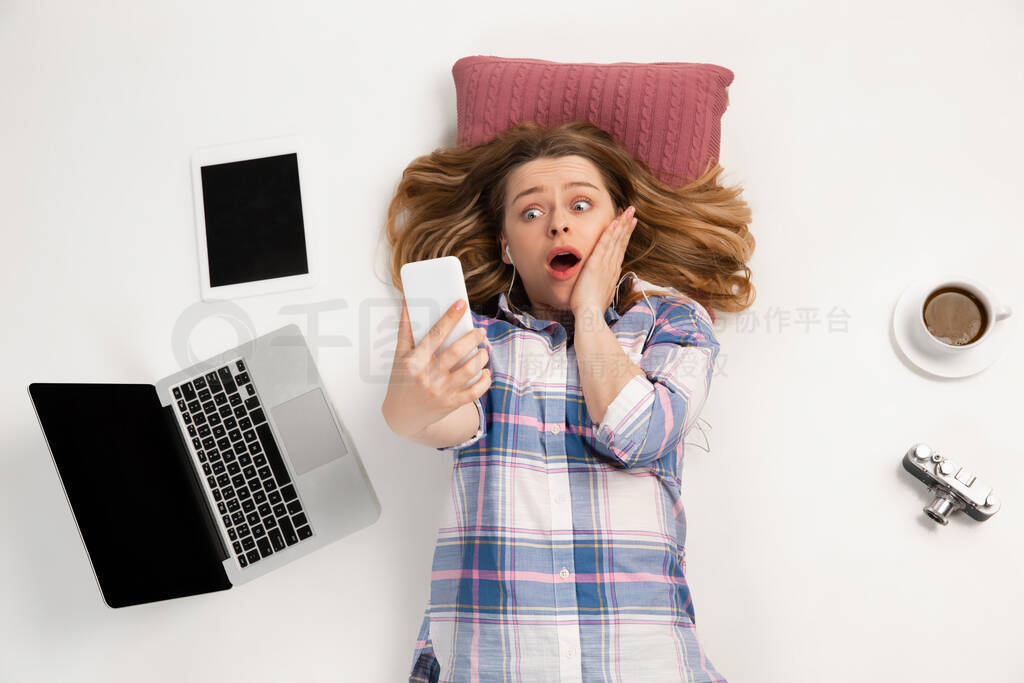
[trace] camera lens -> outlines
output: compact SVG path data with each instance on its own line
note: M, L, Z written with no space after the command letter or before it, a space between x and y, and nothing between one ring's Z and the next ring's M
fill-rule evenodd
M944 494L939 494L932 503L928 507L924 508L924 512L935 521L944 525L948 524L947 516L958 507Z

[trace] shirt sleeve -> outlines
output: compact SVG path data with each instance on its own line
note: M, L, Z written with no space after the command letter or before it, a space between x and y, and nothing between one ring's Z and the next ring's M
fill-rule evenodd
M457 445L435 448L439 451L453 451L465 448L473 444L483 437L486 432L486 426L485 411L482 402L483 395L477 398L474 403L478 412L479 422L479 427L475 435L469 439Z
M706 311L699 304L666 297L658 308L653 331L638 364L645 373L631 378L609 405L600 424L594 428L594 445L601 454L614 459L627 468L649 465L674 450L698 417L708 394L715 360L720 348Z

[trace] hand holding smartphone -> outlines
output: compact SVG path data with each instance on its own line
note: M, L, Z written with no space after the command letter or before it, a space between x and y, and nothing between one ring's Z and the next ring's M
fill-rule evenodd
M445 350L456 341L474 330L461 263L457 257L448 256L408 263L401 268L400 273L415 345L419 345L424 337L442 318L446 311L458 300L466 301L467 305L451 330L439 347L439 352ZM464 357L459 359L459 365L473 357L475 348ZM481 377L478 371L466 385L470 386Z
M400 271L405 294L392 374L382 411L393 431L406 436L418 433L467 403L471 403L485 393L490 385L490 375L483 370L489 358L486 349L477 348L486 337L473 325L460 261L450 256L405 264ZM462 311L453 307L458 300L466 303Z

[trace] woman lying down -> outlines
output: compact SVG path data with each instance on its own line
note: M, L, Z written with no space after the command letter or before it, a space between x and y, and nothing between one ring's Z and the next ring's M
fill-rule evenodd
M391 429L402 437L453 454L453 469L433 561L430 596L414 652L410 681L725 681L698 641L693 601L685 573L686 520L680 497L684 440L706 400L719 348L709 310L740 311L752 305L754 291L746 264L754 248L749 210L738 189L718 185L719 165L682 189L664 184L593 124L576 122L549 129L527 121L481 146L442 148L409 164L391 203L386 229L393 254L392 279L400 287L399 270L407 262L453 255L462 262L475 330L435 354L464 310L453 306L416 346L404 300L392 374L382 411ZM481 342L477 356L457 366ZM462 389L483 368L479 381Z

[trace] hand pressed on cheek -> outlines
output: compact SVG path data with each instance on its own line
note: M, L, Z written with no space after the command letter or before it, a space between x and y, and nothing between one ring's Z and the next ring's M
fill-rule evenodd
M621 269L625 251L637 220L634 207L630 206L604 229L575 283L570 299L570 307L574 314L588 308L603 311L610 302L621 275Z

